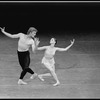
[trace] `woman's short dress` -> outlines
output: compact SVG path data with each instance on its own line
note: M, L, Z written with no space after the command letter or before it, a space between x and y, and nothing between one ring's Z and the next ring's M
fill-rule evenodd
M45 66L46 64L46 67L50 68L49 69L54 67L55 61L54 62L54 57L50 58L44 57L42 58L42 62Z

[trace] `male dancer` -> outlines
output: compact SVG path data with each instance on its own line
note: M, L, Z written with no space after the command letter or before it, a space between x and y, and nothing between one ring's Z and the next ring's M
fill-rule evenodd
M30 54L29 49L32 45L32 51L34 52L36 47L39 43L39 40L36 38L34 38L37 32L37 29L33 27L30 27L28 31L27 30L27 34L22 33L14 34L13 35L5 31L5 28L0 28L2 32L3 33L7 36L11 38L19 38L18 45L18 50L17 51L19 63L22 69L22 71L20 77L18 81L18 84L27 84L27 83L23 81L23 79L27 72L31 73L33 75L29 78L33 79L35 75L36 77L37 74L33 72L35 71L31 71L33 70L29 68L30 62Z

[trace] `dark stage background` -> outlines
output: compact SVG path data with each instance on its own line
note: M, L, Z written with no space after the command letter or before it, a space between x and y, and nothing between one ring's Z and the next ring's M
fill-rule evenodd
M20 32L22 32L26 33L29 27L33 26L38 29L38 34L36 35L43 36L55 36L55 35L60 37L60 36L64 37L67 36L80 37L92 35L90 36L93 37L95 36L93 35L99 35L100 30L99 26L100 22L100 3L78 3L67 3L69 2L61 3L39 3L32 2L30 3L13 3L7 2L9 3L0 3L0 26L2 27L6 27L6 31L12 33L12 34ZM97 36L96 40L99 37Z

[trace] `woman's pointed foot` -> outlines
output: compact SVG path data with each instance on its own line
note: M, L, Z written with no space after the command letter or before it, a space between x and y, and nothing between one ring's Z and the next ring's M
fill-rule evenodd
M57 86L60 85L60 82L55 82L57 83L53 84L53 86Z
M38 76L41 81L45 81L44 80L41 75L38 75Z

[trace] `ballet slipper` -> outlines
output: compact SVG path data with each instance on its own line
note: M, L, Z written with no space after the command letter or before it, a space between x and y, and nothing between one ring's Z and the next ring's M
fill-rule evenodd
M19 78L18 84L21 85L26 85L27 83L23 81L20 79Z
M53 86L57 86L61 83L59 82L55 82L57 83L53 84Z
M30 79L34 79L37 75L37 73L34 73L30 78Z

